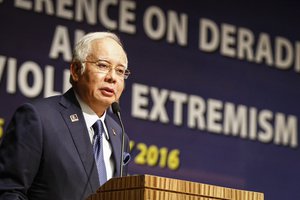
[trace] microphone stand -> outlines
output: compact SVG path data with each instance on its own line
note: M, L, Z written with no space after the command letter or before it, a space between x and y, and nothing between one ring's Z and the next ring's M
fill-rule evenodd
M120 169L120 177L124 176L123 175L123 163L124 157L123 159L124 151L125 135L125 131L123 123L121 117L119 104L116 102L115 101L112 105L112 109L114 114L116 114L121 126L122 130L122 135L121 148L121 152Z

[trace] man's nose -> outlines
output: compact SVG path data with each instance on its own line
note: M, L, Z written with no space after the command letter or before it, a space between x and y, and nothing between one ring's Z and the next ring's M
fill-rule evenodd
M113 68L109 68L111 69L107 72L106 77L108 80L113 81L111 80L116 81L117 78L117 74L115 69Z

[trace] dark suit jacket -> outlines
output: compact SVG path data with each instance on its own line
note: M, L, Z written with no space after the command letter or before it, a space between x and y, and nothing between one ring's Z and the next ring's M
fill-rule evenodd
M38 100L31 104L26 104L17 109L0 145L0 199L63 200L81 200L86 198L90 194L95 192L99 186L98 174L94 158L92 146L81 109L77 101L72 88L68 92L63 95ZM116 165L114 176L119 176L120 172L121 132L120 126L107 114L105 121L113 150L113 154ZM128 137L125 135L125 151L129 153ZM71 116L75 116L75 113L79 119L72 122ZM124 169L125 175L128 169Z

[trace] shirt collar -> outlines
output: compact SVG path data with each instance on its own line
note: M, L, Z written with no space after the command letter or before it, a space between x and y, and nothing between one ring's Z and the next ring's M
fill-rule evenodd
M92 127L95 122L100 119L104 125L105 127L104 119L105 121L106 114L106 110L103 115L99 118L97 114L83 101L76 92L75 90L74 92L76 97L80 105L86 124L88 130ZM109 136L106 130L105 132L107 139Z

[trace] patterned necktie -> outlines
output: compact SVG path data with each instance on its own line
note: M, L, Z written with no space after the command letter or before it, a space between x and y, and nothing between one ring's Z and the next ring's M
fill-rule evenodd
M104 161L103 148L103 139L104 129L101 120L97 120L93 125L94 135L94 143L93 147L94 153L95 158L98 171L100 186L104 184L107 180L106 170Z

